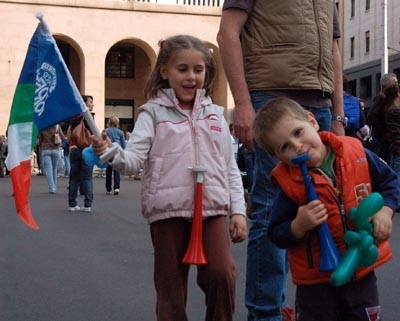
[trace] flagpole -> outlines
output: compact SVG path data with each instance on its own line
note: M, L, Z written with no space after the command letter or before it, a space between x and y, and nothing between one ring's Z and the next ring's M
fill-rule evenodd
M36 17L40 22L43 27L43 31L44 30L46 34L51 35L51 32L49 27L47 23L44 19L43 16L44 16L42 12L38 11L40 12L37 12L35 16L36 16Z

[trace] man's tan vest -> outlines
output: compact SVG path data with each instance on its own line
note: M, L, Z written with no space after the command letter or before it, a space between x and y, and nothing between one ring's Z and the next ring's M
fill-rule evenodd
M283 90L287 89L306 90L320 90L331 93L333 92L333 72L332 53L333 31L334 2L329 0L255 0L253 10L249 16L241 36L246 77L250 90Z

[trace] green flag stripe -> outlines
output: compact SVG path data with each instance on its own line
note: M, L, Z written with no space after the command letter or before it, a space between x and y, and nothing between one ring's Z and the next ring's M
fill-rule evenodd
M10 115L9 126L13 124L27 122L33 122L33 107L34 91L35 89L34 84L18 84L14 96Z

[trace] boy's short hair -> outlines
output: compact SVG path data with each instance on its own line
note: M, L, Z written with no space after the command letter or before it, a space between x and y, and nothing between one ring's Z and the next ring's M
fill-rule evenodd
M291 99L284 97L278 97L278 98L271 100L258 111L254 121L253 130L254 138L256 142L261 148L265 150L271 154L274 154L274 152L270 142L268 140L268 133L274 130L274 127L283 117L290 116L296 119L304 120L308 120L308 112L299 104L295 101Z

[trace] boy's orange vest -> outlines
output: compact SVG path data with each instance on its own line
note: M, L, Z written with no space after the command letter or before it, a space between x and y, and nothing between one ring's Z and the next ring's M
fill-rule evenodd
M310 169L309 173L313 179L316 191L321 202L325 204L328 214L328 225L335 243L342 254L346 251L346 245L343 240L344 232L344 224L341 217L339 204L343 203L347 218L349 209L358 205L359 201L371 192L371 183L368 164L363 146L357 139L344 136L337 136L328 132L320 132L323 143L330 145L336 155L336 159L334 168L337 181L337 190L333 185L328 177L319 169ZM316 284L329 282L330 273L318 271L320 254L317 231L312 231L297 246L289 249L289 260L294 284ZM301 173L299 168L280 163L273 170L272 174L286 195L300 206L309 202ZM356 269L356 279L361 278L377 267L391 259L392 255L389 243L386 241L379 244L379 258L372 266ZM310 266L306 251L310 245L313 265ZM353 228L348 217L349 228Z

